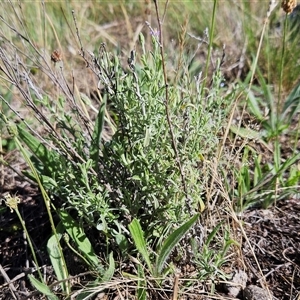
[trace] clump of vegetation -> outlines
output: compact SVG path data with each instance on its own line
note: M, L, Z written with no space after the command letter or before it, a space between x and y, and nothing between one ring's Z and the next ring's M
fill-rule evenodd
M14 21L0 17L5 29L0 32L1 42L0 48L2 80L0 116L2 124L7 128L1 132L6 149L17 147L28 166L23 175L37 184L44 200L52 232L47 243L47 249L63 298L89 299L103 291L112 291L117 287L126 291L130 282L129 294L134 298L151 299L173 295L174 300L179 293L177 280L171 291L168 285L176 270L190 264L199 269L186 285L182 283L182 291L195 280L213 280L209 290L214 293L216 280L226 280L227 276L223 268L228 261L228 253L240 245L232 236L229 223L220 220L230 216L242 228L235 214L253 206L268 206L297 193L300 172L294 167L300 156L297 149L298 126L292 139L295 143L291 156L284 158L279 139L289 128L297 114L298 87L282 102L286 38L282 43L281 61L278 97L259 67L262 39L253 60L253 64L244 81L227 85L223 70L225 59L225 47L219 55L215 54L215 29L218 1L213 0L209 29L200 40L189 34L200 42L193 56L186 51L187 25L181 29L178 55L171 52L164 42L163 22L167 9L162 17L156 0L154 6L158 28L154 29L147 23L147 32L136 34L136 49L131 49L125 57L99 42L93 44L94 50L86 49L86 37L82 38L81 22L73 9L68 10L65 21L77 46L82 70L74 76L68 69L68 62L62 52L62 44L50 56L37 42L36 32L25 18L25 8L12 6ZM70 250L90 272L88 281L82 289L72 286L66 261ZM39 271L37 276L29 275L32 285L50 299L58 299L57 293L45 281ZM58 42L60 39L47 13L48 5L42 4L38 11L41 17L42 37L46 38L46 23L52 27ZM19 200L17 196L6 195L5 202L23 221L16 204ZM260 128L259 131L241 123L246 111ZM253 141L274 154L266 158L252 145ZM195 66L199 48L204 48L205 57L200 68ZM36 266L38 262L29 234L24 226ZM85 81L84 77L88 78L89 85L86 89L79 86ZM269 19L274 8L272 2L266 15ZM224 217L213 219L222 210L227 211ZM291 12L290 4L284 3L285 12ZM261 36L265 36L266 22ZM97 237L90 238L96 231ZM255 75L258 84L254 85Z

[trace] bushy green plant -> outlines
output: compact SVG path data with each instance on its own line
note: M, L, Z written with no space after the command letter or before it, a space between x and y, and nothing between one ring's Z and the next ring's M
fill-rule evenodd
M234 92L225 94L222 89L223 78L220 69L220 60L216 66L207 88L202 81L200 73L194 79L186 72L166 86L166 76L160 42L157 36L152 37L152 51L146 51L144 36L140 35L141 53L131 53L127 64L120 61L118 56L107 51L104 45L100 45L99 50L92 53L81 51L81 55L98 80L98 90L100 101L98 110L89 98L70 88L64 76L62 63L55 66L57 72L53 72L49 65L41 63L40 67L55 83L59 92L57 101L33 84L30 73L26 75L28 86L27 90L16 81L16 86L43 127L42 133L25 119L17 125L17 135L29 149L34 169L25 174L33 180L37 180L36 171L42 187L51 195L51 201L47 200L60 216L63 228L59 230L59 236L66 232L76 246L76 249L65 239L70 248L92 269L96 269L103 275L104 269L96 263L91 251L85 256L86 246L90 245L83 233L85 226L91 226L98 229L108 249L105 257L113 250L124 255L136 251L132 248L128 227L132 220L138 219L147 245L156 249L162 248L162 261L157 263L157 274L162 272L162 267L174 246L168 239L175 228L188 223L192 216L204 210L206 204L203 195L210 179L210 169L204 166L213 159L233 101ZM104 128L109 128L111 135L104 139L105 132ZM3 58L7 65L11 64L8 56L4 54ZM80 220L79 224L72 222L71 214ZM5 69L5 74L10 78L9 69ZM180 72L171 68L166 72ZM53 239L49 239L49 245L53 245ZM81 235L81 240L74 232Z
M211 195L215 189L216 201L222 203L222 192L229 194L232 202L227 204L240 211L257 204L266 207L296 191L299 181L299 171L295 165L299 158L298 153L287 159L283 157L278 137L285 132L298 111L298 87L290 94L281 111L269 83L257 69L259 50L254 60L250 82L245 82L247 102L241 115L242 119L247 108L261 125L261 132L231 124L243 93L237 94L238 87L225 84L221 69L225 52L216 60L214 54L214 24L218 5L216 0L213 3L210 28L206 31L205 42L207 60L198 63L199 44L191 59L186 51L184 39L188 25L182 29L179 55L169 56L162 42L161 23L158 16L159 29L155 31L148 25L151 35L145 40L141 33L135 51L129 52L128 58L109 50L97 40L93 52L85 50L74 11L74 34L80 49L79 53L89 72L90 90L96 90L93 95L83 93L77 86L77 77L71 79L61 60L52 65L32 41L39 36L29 34L19 23L10 32L17 32L28 51L19 51L14 38L4 47L0 46L3 76L1 80L12 85L26 108L26 114L22 115L10 102L9 93L0 97L5 106L0 115L10 129L10 121L17 120L14 137L31 170L23 173L38 183L48 209L50 220L52 213L58 215L60 222L56 227L52 224L53 235L49 238L47 246L52 265L66 295L70 292L67 270L63 270L64 264L60 244L64 244L96 274L97 280L89 284L82 292L79 298L92 297L97 291L96 286L111 280L116 271L116 256L121 262L132 259L137 274L123 273L135 278L138 298L146 300L149 276L161 277L152 279L156 288L174 269L165 267L175 246L181 252L180 241L198 220L198 214L210 206ZM227 259L227 251L234 242L226 228L218 244L214 239L222 226L218 224L202 245L192 241L193 254L192 261L197 268L197 280L216 279L224 275L221 270ZM243 138L244 144L237 151L241 156L236 158L240 164L232 164L233 152L226 150L230 128L233 136ZM268 143L273 143L273 155L269 161L262 163L261 154L246 142L254 139L263 147L269 148ZM91 228L97 233L105 251L96 254L92 242L87 236ZM54 299L54 295L43 282L31 278L34 286ZM250 42L257 47L256 33L252 32ZM252 85L255 75L258 80L256 86ZM14 62L12 52L18 59L18 63ZM235 141L229 148L237 149ZM94 10L90 7L88 11L94 16ZM11 115L6 116L7 107ZM104 261L100 263L99 254Z
M219 223L211 232L207 237L204 244L201 248L201 251L199 251L200 244L196 239L192 239L191 244L192 250L195 255L193 259L197 268L197 278L203 279L210 278L212 281L211 292L214 293L215 285L214 281L217 279L221 279L226 280L226 274L222 270L223 265L228 262L228 257L226 257L228 251L231 245L239 246L237 242L233 240L230 236L228 229L222 229L223 233L221 238L221 242L217 240L217 236L223 224Z

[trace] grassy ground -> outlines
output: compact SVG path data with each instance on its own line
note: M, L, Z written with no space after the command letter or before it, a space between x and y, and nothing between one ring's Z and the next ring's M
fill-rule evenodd
M296 221L299 203L299 180L298 53L298 9L289 15L269 1L194 1L157 3L145 0L137 2L99 3L63 2L1 3L0 36L1 196L1 236L5 242L1 244L1 298L66 299L189 299L244 299L252 284L270 299L272 294L280 299L296 299L299 295L298 226ZM272 244L273 239L281 239L281 245ZM234 285L241 287L233 292Z

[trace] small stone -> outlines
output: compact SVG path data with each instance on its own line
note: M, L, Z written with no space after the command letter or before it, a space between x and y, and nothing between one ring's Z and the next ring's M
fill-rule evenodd
M246 283L248 278L246 273L244 271L240 270L239 270L237 271L236 271L232 278L232 279L229 284L226 284L226 289L229 295L236 298L241 291L243 289L246 287Z
M243 293L244 297L243 299L246 300L271 300L267 291L257 286L253 285L249 285L249 286L245 288Z

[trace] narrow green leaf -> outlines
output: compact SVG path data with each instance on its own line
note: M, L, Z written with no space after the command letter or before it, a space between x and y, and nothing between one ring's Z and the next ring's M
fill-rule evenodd
M115 262L113 257L113 253L111 252L109 255L109 267L105 272L103 275L102 280L102 282L106 282L110 281L114 274L115 270Z
M146 288L146 283L144 279L145 278L144 269L143 271L143 266L139 265L137 266L138 272L138 281L137 296L138 300L144 300L148 299L145 297L147 296L145 286Z
M224 258L228 250L231 245L235 245L239 247L240 247L240 244L236 241L232 239L228 239L230 240L227 240L225 244L222 252L221 257Z
M263 186L267 184L270 186L270 185L274 184L275 180L282 175L283 171L284 172L295 163L300 159L300 153L297 154L289 158L282 164L281 165L274 175L272 175L272 171L271 171L267 174L265 174L264 179L261 180L250 192L256 191L257 190ZM268 177L269 174L271 174L271 177ZM249 195L245 194L244 197Z
M194 216L188 221L182 225L171 234L166 240L163 245L157 258L156 265L156 275L162 274L161 273L164 265L171 252L179 241L181 240L194 224L197 220L199 216L199 214L197 214Z
M40 179L42 184L46 190L54 187L57 188L58 188L58 184L57 183L52 177L46 175L42 175L38 174L40 175ZM22 174L23 174L28 178L34 181L36 181L35 174L29 171L23 171Z
M92 142L90 148L90 160L91 158L93 162L93 166L95 169L95 171L98 171L99 153L101 136L103 128L105 112L105 107L106 107L105 103L102 103L100 107L98 115L95 122L94 130L92 136Z
M133 220L129 225L129 229L132 237L134 241L136 247L139 252L142 256L146 263L150 271L151 274L152 272L152 265L150 259L149 253L147 249L146 243L145 241L143 232L140 224L138 220L137 219L133 219Z
M300 107L300 100L299 102L300 96L300 84L298 83L297 85L291 92L287 98L284 104L282 111L283 115L284 114L288 111L289 108L289 114L288 119L291 120L294 115L299 111Z
M300 169L299 171L298 166L292 166L290 172L289 176L286 182L286 186L289 187L295 186L297 185L298 187L300 180Z
M49 300L58 300L59 298L55 296L48 286L44 283L43 283L38 280L33 276L32 275L28 275L28 277L32 285L40 292L45 295L46 295Z
M221 226L223 222L220 222L213 230L208 236L206 241L205 244L205 245L209 246L210 243L215 236Z
M98 294L103 290L105 290L105 287L100 287L99 282L100 284L99 278L97 278L97 279L91 282L87 282L89 283L83 287L80 291L77 291L77 293L76 300L84 300L97 299L92 296L94 296L97 294ZM72 297L71 299L73 299Z
M96 268L102 267L98 258L95 253L89 240L85 234L83 230L79 225L66 211L60 210L59 213L62 222L64 227L69 235L76 244L78 248L82 253L93 265L93 267L98 267Z
M59 281L67 279L68 275L68 273L64 270L66 270L66 266L65 266L63 257L61 255L61 251L60 251L56 236L53 234L49 239L47 245L47 249L51 262L52 266ZM57 236L60 241L61 238L64 230L62 226L58 225L57 229L56 227L57 232ZM61 286L64 292L68 291L65 283L61 283Z
M289 168L291 166L297 161L300 159L300 153L297 154L287 159L281 166L278 171L278 173L282 174L282 172L283 172Z
M261 164L261 156L262 158L261 153L259 156L254 158L254 165L255 163L254 173L253 184L254 186L260 181L263 176L262 173L263 175Z

